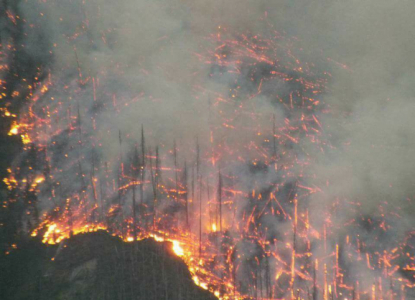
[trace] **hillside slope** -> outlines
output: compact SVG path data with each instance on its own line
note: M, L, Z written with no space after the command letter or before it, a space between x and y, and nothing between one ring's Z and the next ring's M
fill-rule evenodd
M1 257L0 293L4 300L11 299L15 300L32 299L40 300L63 299L67 300L100 299L116 300L139 299L148 300L170 299L189 299L212 300L216 298L208 292L194 285L186 265L172 253L171 244L167 243L158 243L152 240L145 240L133 243L124 243L119 238L113 237L105 232L95 232L76 236L58 245L51 246L43 244L39 241L31 240L8 255Z

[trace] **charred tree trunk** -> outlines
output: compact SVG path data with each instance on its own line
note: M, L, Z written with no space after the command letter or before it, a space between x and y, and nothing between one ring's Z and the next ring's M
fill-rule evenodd
M185 204L186 224L186 228L189 229L189 212L188 195L188 181L187 164L185 160L184 169L184 177L185 199Z
M179 200L179 194L178 177L178 171L177 156L177 152L176 141L174 140L174 158L175 176L175 201L178 202Z
M202 253L202 192L201 179L200 177L199 188L199 257L201 257Z
M145 142L144 129L142 125L141 134L141 160L142 158L141 165L141 169L140 173L141 177L140 188L140 200L142 206L144 202L144 190L145 170L146 165L145 154L146 156L145 149Z
M222 232L222 176L220 171L219 170L218 188L218 201L219 219L219 231Z

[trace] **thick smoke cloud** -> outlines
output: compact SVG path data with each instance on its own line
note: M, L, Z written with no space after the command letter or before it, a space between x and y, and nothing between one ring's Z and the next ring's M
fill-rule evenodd
M412 102L414 62L412 55L414 48L414 4L408 0L395 3L388 1L320 1L313 3L302 1L176 1L167 3L160 1L89 1L83 4L79 1L51 1L43 3L21 3L27 22L27 48L40 57L45 54L37 46L44 40L55 45L53 69L74 69L76 65L73 48L76 46L82 72L92 77L99 72L98 67L120 63L124 67L120 78L116 78L126 89L126 97L143 93L161 101L143 100L128 110L128 115L111 121L109 128L118 128L130 133L137 123L149 124L158 139L163 140L163 136L194 136L206 133L206 99L195 99L190 90L197 80L203 80L207 74L194 54L205 44L204 37L221 25L261 33L267 21L277 29L299 37L308 55L318 57L320 50L326 56L346 64L350 71L345 72L342 68L334 69L332 87L325 100L334 112L333 120L325 120L336 146L346 149L335 155L335 160L323 158L324 166L318 167L324 177L330 177L333 193L350 194L358 198L362 196L368 201L377 201L383 194L393 199L403 199L414 194L412 179L415 171L413 156L414 137L412 133L414 106ZM32 23L39 25L30 29ZM72 36L73 44L67 41ZM116 82L111 83L119 90ZM115 144L112 139L107 144Z
M299 29L304 42L320 46L329 57L347 64L351 70L347 72L333 72L333 88L325 99L331 106L333 113L333 119L325 119L326 124L335 143L338 148L334 156L321 158L322 165L317 166L317 177L327 178L330 182L327 194L329 201L338 196L344 196L362 203L363 210L371 214L379 204L387 202L393 207L401 207L404 215L413 213L413 203L408 199L414 196L414 186L411 179L415 175L414 154L413 115L415 111L413 103L414 76L414 63L411 54L415 47L412 28L415 24L412 15L415 8L413 3L406 1L395 3L385 1L367 2L363 3L355 1L337 1L326 6L310 19L311 30ZM411 223L401 228L404 232L415 225ZM407 222L410 218L405 217L402 221Z

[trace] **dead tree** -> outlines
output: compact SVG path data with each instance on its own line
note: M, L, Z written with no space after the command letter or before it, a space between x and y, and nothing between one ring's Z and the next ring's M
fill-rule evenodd
M222 178L221 171L219 171L218 186L218 201L219 219L219 229L221 233L222 231L222 183Z

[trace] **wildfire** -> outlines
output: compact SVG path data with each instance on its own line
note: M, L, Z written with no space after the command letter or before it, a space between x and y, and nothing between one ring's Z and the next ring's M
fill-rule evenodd
M211 227L212 231L212 232L216 232L217 231L216 224L213 223Z
M174 253L178 256L182 256L184 255L184 251L182 247L180 245L179 241L174 240L172 241L173 245L173 249Z
M31 236L36 237L40 231L46 229L43 235L42 242L48 244L54 245L59 243L66 239L67 239L74 235L91 232L95 232L99 230L108 230L104 225L96 224L88 224L81 227L77 227L72 230L67 225L63 226L56 223L43 222L42 227L32 232Z
M8 134L11 135L17 135L19 133L20 125L16 123L14 123Z
M413 288L415 255L407 240L377 251L379 234L371 241L363 241L359 234L334 237L335 226L332 221L337 215L347 215L345 201L338 201L321 212L318 221L309 211L311 195L323 194L324 188L307 183L315 177L307 172L313 158L307 151L308 146L321 153L331 146L324 132L320 115L328 112L321 97L329 84L329 71L322 72L306 61L294 50L295 40L284 39L275 31L268 38L248 33L229 33L222 26L219 33L208 37L213 47L195 55L212 70L209 76L212 84L196 84L193 88L198 97L209 99L209 134L192 144L148 146L144 126L138 129L141 142L134 140L132 132L118 132L119 150L111 150L111 156L104 159L98 154L109 133L100 131L97 111L102 108L109 115L119 115L144 96L140 94L132 100L124 95L117 95L99 83L120 69L100 70L93 78L82 73L78 64L77 86L53 84L53 75L31 87L30 104L12 125L8 135L20 135L25 146L25 163L15 165L4 182L14 193L10 203L16 202L16 198L28 199L27 224L33 224L37 210L35 196L54 207L43 215L32 232L33 237L41 235L43 243L56 244L74 235L104 230L128 242L151 238L158 242L170 242L172 252L186 263L196 285L210 292L220 299L370 299L395 299L399 292L400 299L405 299L405 290ZM366 274L372 274L374 283L363 287L358 284L363 275L348 274L348 266L363 263ZM378 224L362 218L376 233L377 226L385 233L389 228L384 220ZM209 88L224 81L231 82L223 94ZM92 110L88 112L76 99L93 98ZM348 220L342 227L357 231L362 226L355 220ZM96 93L100 91L112 104L100 103ZM222 136L243 136L242 140L226 141ZM56 99L53 95L61 93L61 88L66 94L66 98ZM264 107L263 98L270 99L271 105ZM16 117L6 110L2 111L5 116ZM390 218L397 219L391 207ZM282 112L279 118L272 109ZM161 100L148 97L156 103Z

